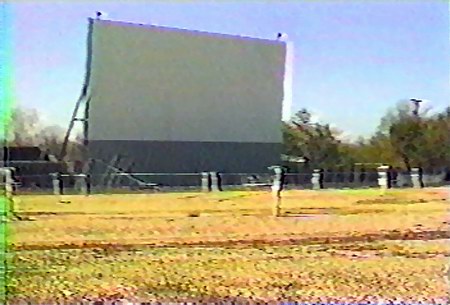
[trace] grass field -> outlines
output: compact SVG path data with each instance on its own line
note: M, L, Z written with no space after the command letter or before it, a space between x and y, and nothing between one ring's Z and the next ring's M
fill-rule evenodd
M447 288L444 279L444 268L450 257L448 222L448 189L409 190L378 190L318 191L285 191L282 203L282 217L271 217L272 196L266 192L225 192L213 194L182 194L63 196L63 203L56 196L24 196L15 198L15 208L23 220L10 222L13 267L8 281L10 302L28 301L34 304L73 303L84 300L113 299L175 301L214 301L226 299L241 301L265 301L288 300L297 301L344 300L356 302L383 299L445 303Z

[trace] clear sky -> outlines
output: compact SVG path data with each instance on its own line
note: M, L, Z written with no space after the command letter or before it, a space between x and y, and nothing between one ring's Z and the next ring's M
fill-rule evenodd
M286 32L295 45L294 65L293 113L301 107L306 107L318 116L321 121L331 123L352 136L365 136L373 132L385 111L399 101L413 97L429 100L432 107L438 112L450 104L450 46L448 1L443 0L415 1L242 1L226 2L222 1L112 2L81 2L55 1L17 2L12 5L12 27L15 95L17 103L40 111L50 123L67 126L76 101L81 91L85 69L87 18L93 16L99 10L108 13L108 19L144 23L155 23L159 25L264 38L274 38L277 32Z

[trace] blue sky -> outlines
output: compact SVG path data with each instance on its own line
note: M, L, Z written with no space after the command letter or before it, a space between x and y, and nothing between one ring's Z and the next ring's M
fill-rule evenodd
M109 19L143 23L155 23L160 25L265 38L274 38L277 32L286 32L295 47L294 61L293 113L301 107L306 107L318 116L321 121L331 123L352 136L367 136L375 130L382 115L399 101L413 97L429 100L432 107L438 112L450 104L450 58L449 11L447 1L415 1L253 1L215 2L189 1L147 2L54 2L29 2L12 4L12 41L14 64L13 78L17 103L40 111L48 122L66 127L81 90L85 69L87 23L86 18L94 16L95 10L107 11Z

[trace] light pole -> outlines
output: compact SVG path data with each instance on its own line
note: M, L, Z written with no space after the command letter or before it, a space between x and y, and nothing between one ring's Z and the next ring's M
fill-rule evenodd
M412 112L412 113L415 117L419 117L419 111L420 103L424 102L422 101L424 100L412 98L409 100L414 104L414 108Z
M421 122L419 116L419 111L420 103L422 103L425 101L421 99L410 98L410 100L414 105L414 109L412 113L415 116L418 127L423 127L421 126ZM413 141L416 142L420 140L420 136L423 131L420 129L414 133L414 136ZM420 163L419 162L418 166L421 167ZM415 167L410 170L417 168Z

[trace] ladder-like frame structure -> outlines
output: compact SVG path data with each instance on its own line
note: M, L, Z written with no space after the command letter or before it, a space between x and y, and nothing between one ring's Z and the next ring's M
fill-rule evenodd
M63 160L67 153L67 148L70 136L75 125L75 122L82 122L83 126L83 140L82 138L84 159L88 158L87 157L88 138L89 126L89 104L90 100L83 101L83 99L79 99L77 102L65 136L62 148L59 156L59 160ZM84 101L84 109L83 114L80 118L79 114L80 108Z

